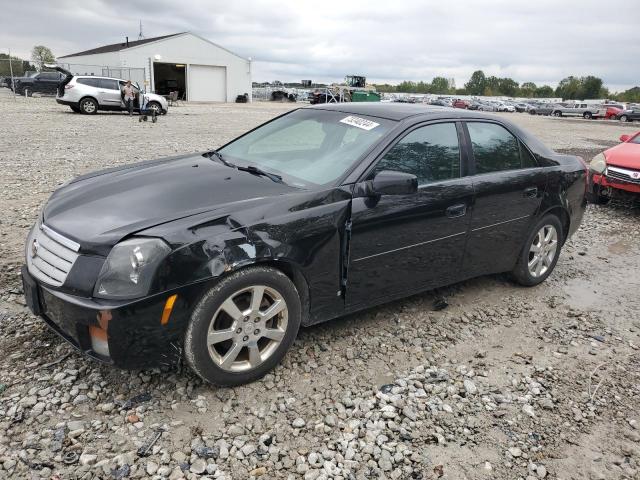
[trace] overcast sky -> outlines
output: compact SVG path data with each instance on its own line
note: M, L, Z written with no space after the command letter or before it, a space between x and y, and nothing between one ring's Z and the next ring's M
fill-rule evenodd
M103 45L137 38L139 19L143 21L144 35L148 37L190 30L243 56L253 58L253 81L312 79L316 81L338 81L348 74L362 74L375 83L397 83L403 80L430 80L435 76L454 78L457 86L462 86L474 70L481 69L488 75L509 76L520 82L528 81L555 86L559 80L569 75L595 75L601 77L609 88L616 91L640 84L640 4L633 0L485 0L449 1L407 0L358 2L354 1L162 0L24 0L3 2L0 24L0 52L27 56L34 45L44 43L60 56Z

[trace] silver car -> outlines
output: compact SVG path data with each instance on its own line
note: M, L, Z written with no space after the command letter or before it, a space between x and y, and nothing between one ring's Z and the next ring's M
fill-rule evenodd
M127 81L115 78L83 75L74 75L60 66L50 66L65 74L66 78L59 83L56 96L57 103L69 106L75 113L94 114L99 110L108 110L125 111L126 107L122 90ZM157 114L166 114L168 110L168 100L162 96L151 93L146 93L137 83L133 85L136 92L136 99L134 103L134 110L139 112L142 108L150 110L155 110Z

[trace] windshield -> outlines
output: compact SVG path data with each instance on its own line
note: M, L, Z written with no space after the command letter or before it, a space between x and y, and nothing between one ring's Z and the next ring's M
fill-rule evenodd
M285 182L295 186L324 185L335 182L349 170L371 146L377 142L396 123L389 120L318 109L299 109L277 119L247 134L219 150L232 163L239 166L255 166L265 171L282 176Z
M640 144L640 134L637 134L636 136L629 140L629 143Z

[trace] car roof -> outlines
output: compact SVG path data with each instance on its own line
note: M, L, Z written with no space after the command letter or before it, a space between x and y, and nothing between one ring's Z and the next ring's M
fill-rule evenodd
M119 78L113 77L108 77L92 75L75 75L74 78L90 78L105 79L121 81L126 81L124 80Z
M457 109L426 104L414 104L390 102L379 103L377 102L351 102L347 103L341 103L319 104L304 108L334 111L350 114L372 116L396 121L400 121L414 117L422 117L425 119L434 119L445 118L449 119L464 118L477 118L492 119L502 121L504 120L488 114L475 111L470 111L462 109Z

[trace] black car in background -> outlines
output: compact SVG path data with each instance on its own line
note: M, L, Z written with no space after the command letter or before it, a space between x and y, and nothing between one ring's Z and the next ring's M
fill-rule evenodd
M631 108L633 109L624 110L620 112L620 113L616 115L616 119L625 122L630 122L636 120L640 120L640 108Z
M58 85L65 77L62 73L55 71L45 71L30 76L15 78L15 92L20 95L33 93L54 94L56 93Z
M279 362L296 337L298 329L433 288L492 273L510 272L518 283L529 286L542 282L552 273L565 240L579 227L585 207L586 168L579 157L557 154L508 120L482 113L395 103L326 104L293 110L241 136L215 151L143 162L92 173L73 179L52 194L27 238L22 276L27 305L54 330L85 354L123 368L175 363L183 356L198 375L213 384L236 385L260 378Z

